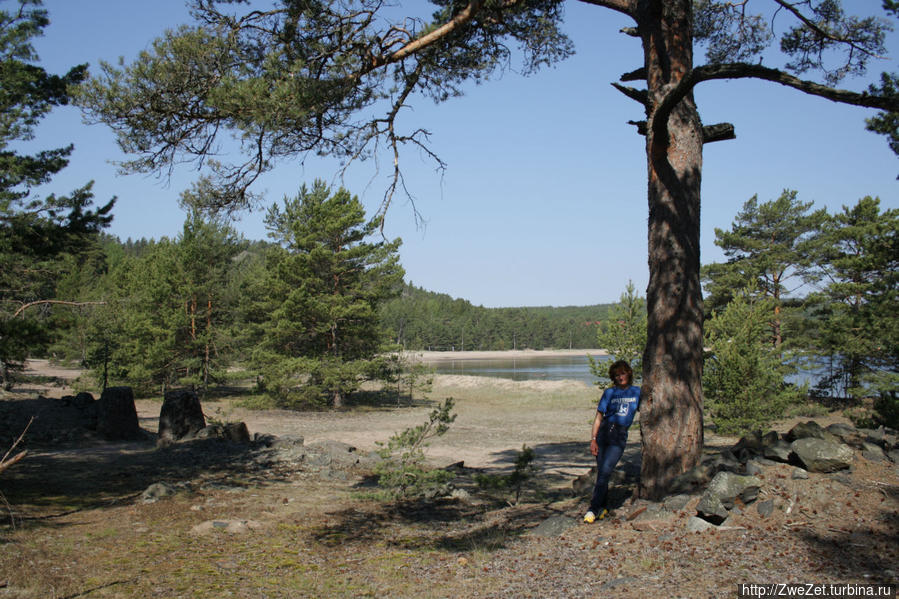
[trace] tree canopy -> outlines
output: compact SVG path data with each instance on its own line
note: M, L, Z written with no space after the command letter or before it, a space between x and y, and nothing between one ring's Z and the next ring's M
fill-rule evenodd
M253 204L252 185L261 174L282 159L302 160L311 153L329 154L351 162L384 149L393 160L393 178L384 195L382 212L403 185L400 148L418 148L444 166L427 144L426 129L403 130L400 115L414 93L442 102L505 70L520 53L524 74L568 57L574 48L562 29L562 0L435 0L431 19L391 10L380 0L279 0L263 6L236 0L191 0L195 23L165 33L132 63L121 68L108 65L84 86L80 101L90 118L112 126L123 149L135 156L125 167L138 171L163 172L185 159L207 166L207 175L197 186L209 207L233 209ZM863 73L872 58L882 56L889 23L879 17L847 15L838 0L723 2L708 0L580 0L630 17L634 25L622 31L642 41L642 67L625 73L615 87L640 105L646 118L633 122L646 139L649 223L648 335L644 358L643 469L641 494L658 497L676 475L693 466L702 456L702 293L699 278L699 226L703 144L735 137L732 124L703 124L692 96L695 87L710 80L748 78L772 82L837 102L896 112L899 98L883 89L858 92L835 87L847 77ZM214 159L223 135L233 134L243 143L242 161L227 165ZM776 30L782 58L779 68L770 65ZM694 53L704 48L706 64L694 65ZM645 90L623 85L633 81L646 81Z
M86 77L86 65L75 66L63 76L49 74L36 63L38 59L31 42L50 23L47 14L35 1L21 0L13 8L0 10L0 382L9 386L11 371L18 368L31 347L46 342L41 319L34 317L34 308L73 302L55 297L54 287L64 267L63 256L78 254L88 247L92 238L112 220L110 214L114 201L92 210L91 182L67 195L35 196L34 189L50 182L54 175L67 166L73 146L44 150L28 155L14 149L16 143L33 139L36 125L55 107L69 103L69 87Z

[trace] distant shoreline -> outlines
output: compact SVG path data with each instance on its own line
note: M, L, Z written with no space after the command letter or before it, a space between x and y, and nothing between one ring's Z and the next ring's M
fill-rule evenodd
M410 359L425 362L436 362L468 360L504 359L504 360L524 358L548 357L583 356L589 355L598 356L608 355L607 351L600 349L555 349L553 350L506 350L484 351L407 351L403 354Z

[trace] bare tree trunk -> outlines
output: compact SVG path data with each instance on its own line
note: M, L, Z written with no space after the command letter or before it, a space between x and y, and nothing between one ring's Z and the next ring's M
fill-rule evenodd
M691 93L676 105L667 120L667 126L653 126L653 112L667 92L692 68L692 8L690 0L668 1L653 0L640 2L640 29L643 39L649 95L650 126L647 131L649 226L648 340L644 355L644 374L641 405L642 467L639 495L656 500L665 494L676 476L693 467L700 460L703 444L702 385L702 305L699 246L700 193L703 136L701 122Z

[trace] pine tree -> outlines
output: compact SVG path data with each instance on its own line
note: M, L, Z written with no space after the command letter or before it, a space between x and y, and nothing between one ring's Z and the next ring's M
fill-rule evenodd
M607 350L613 360L625 360L632 366L635 381L642 376L642 358L647 339L647 319L645 299L637 295L633 282L629 281L625 291L620 297L619 303L612 306L609 312L607 322L603 323L597 333L597 347ZM607 373L600 362L589 356L591 373L603 382L609 381Z
M265 221L270 237L280 245L269 252L266 265L265 296L261 300L255 323L259 345L253 359L261 374L264 389L284 403L329 400L333 407L342 407L345 396L357 388L378 351L383 338L377 315L378 305L401 292L403 271L398 262L399 240L374 242L369 240L378 230L379 220L366 222L364 208L357 198L342 188L333 193L323 181L315 181L310 189L303 185L295 197L285 197L282 206L274 205L268 210Z
M705 300L708 313L718 311L731 302L735 293L749 286L772 300L770 321L772 345L779 347L783 340L784 309L787 298L816 277L817 252L821 242L817 234L827 217L825 210L811 211L812 202L799 202L797 191L785 190L777 200L759 204L756 195L746 202L729 230L715 229L715 244L722 248L729 261L725 263L711 263L703 267L703 276L709 296Z
M833 216L824 233L828 251L824 258L825 283L822 291L811 295L807 301L813 318L809 323L817 332L813 349L834 363L833 374L822 383L825 388L829 386L838 392L857 396L869 393L895 393L899 387L899 321L896 317L896 307L899 303L899 211L892 209L881 212L878 198L865 197Z
M782 416L785 408L802 397L805 390L785 385L785 377L795 370L786 364L783 354L771 346L769 334L769 318L774 302L773 298L760 296L750 287L736 294L723 310L712 316L706 326L706 346L709 350L704 363L703 382L708 409L721 434L740 434L756 430Z
M50 340L46 325L50 306L78 304L73 298L57 297L55 285L72 262L65 257L83 252L97 232L110 223L113 200L95 210L89 209L93 199L90 182L68 195L35 197L32 189L47 183L67 165L73 146L40 151L33 155L24 155L10 148L10 143L31 140L38 123L52 108L69 102L69 86L84 80L87 65L76 66L63 76L51 75L35 64L38 58L30 42L50 23L46 11L36 7L38 2L20 0L14 10L0 10L0 384L8 388L13 384L13 372L21 368L23 360L43 347Z

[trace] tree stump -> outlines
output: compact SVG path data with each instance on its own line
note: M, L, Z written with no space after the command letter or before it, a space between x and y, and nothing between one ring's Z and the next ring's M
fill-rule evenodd
M198 396L195 392L188 390L176 390L165 393L164 401L160 412L158 434L160 440L178 440L194 436L199 431L205 427L206 423Z
M134 400L133 392L131 387L110 387L104 390L97 404L97 432L109 440L140 440L145 438L144 432L140 428Z

